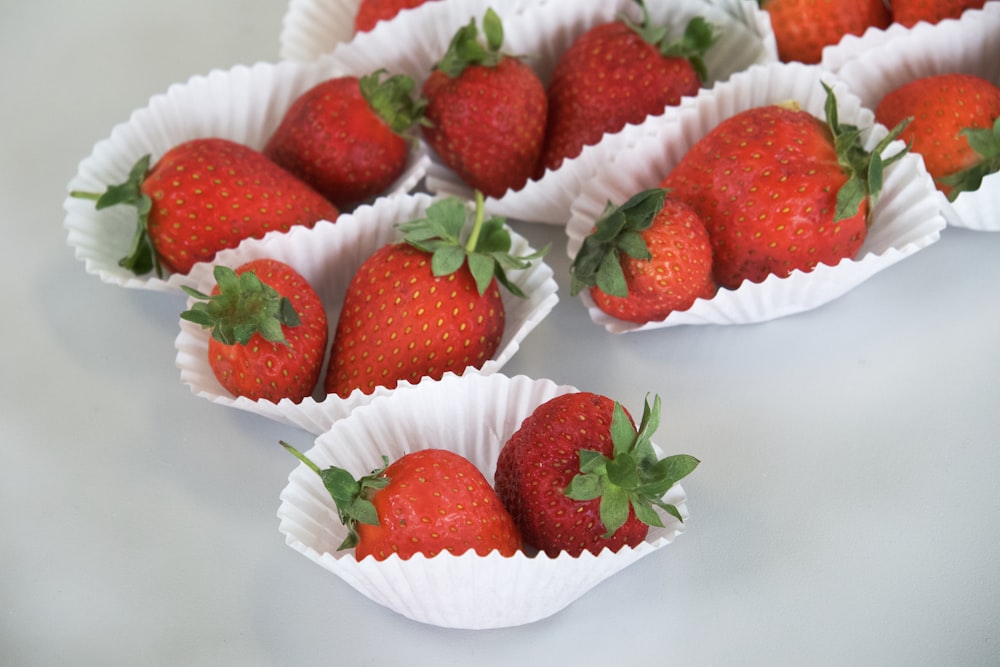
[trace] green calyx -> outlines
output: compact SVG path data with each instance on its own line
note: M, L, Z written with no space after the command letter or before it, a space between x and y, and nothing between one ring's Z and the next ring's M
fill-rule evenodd
M571 266L571 294L575 295L586 288L594 287L611 296L624 297L628 295L628 289L621 263L621 254L640 260L651 260L651 254L641 234L651 226L654 219L663 206L667 191L661 187L640 192L621 205L616 207L610 201L596 222L594 231L585 238Z
M424 113L427 104L425 99L414 96L416 84L411 77L404 75L393 75L383 80L386 70L380 69L359 79L359 88L362 95L369 105L386 123L396 134L403 135L416 124L425 122Z
M639 24L625 17L620 18L627 26L637 33L647 42L657 48L664 57L680 57L689 61L703 83L708 77L704 56L708 50L717 42L718 38L712 25L702 17L694 17L687 25L681 37L675 40L670 40L667 26L654 24L651 19L648 8L643 0L636 0L643 13L643 18Z
M669 489L693 471L700 462L690 455L673 455L658 460L650 439L660 422L660 399L657 395L651 408L647 397L639 429L634 427L620 404L615 402L611 428L614 447L613 457L609 458L596 451L584 449L579 452L581 472L575 476L565 490L565 495L573 500L586 501L600 498L599 513L606 532L603 537L609 538L628 520L630 507L639 520L650 526L663 527L663 522L653 507L659 507L678 520L684 521L677 508L662 499Z
M141 187L150 168L151 156L147 154L140 158L132 168L127 179L122 183L109 186L104 193L95 193L80 191L72 191L69 196L95 201L95 209L100 210L116 205L123 204L135 206L137 213L137 224L128 255L119 260L119 265L140 276L155 270L157 277L162 277L163 271L157 254L148 234L148 217L152 207L152 199L142 191Z
M383 466L356 480L351 473L344 469L334 466L322 469L306 456L291 445L279 440L279 444L319 475L326 489L334 501L340 520L348 530L348 535L338 547L339 550L357 547L358 535L356 528L358 524L380 525L379 519L376 509L370 499L374 492L387 486L391 480L382 474L388 466L388 457L382 456Z
M492 8L488 8L482 20L482 27L485 43L480 42L478 29L474 18L455 33L442 59L437 63L436 68L451 78L458 77L467 67L477 65L492 67L499 63L504 56L501 50L504 37L502 21Z
M857 214L866 199L869 203L868 215L869 220L882 189L884 177L884 169L904 156L909 150L908 146L888 158L883 158L882 153L892 141L896 140L912 119L905 119L888 133L870 153L862 146L862 132L857 126L839 123L836 98L832 90L826 83L821 82L827 94L824 108L827 124L832 134L839 163L848 176L848 180L838 191L834 221L838 221L850 218Z
M481 192L475 191L476 210L471 230L464 236L468 220L468 209L464 201L455 197L440 200L428 207L424 218L397 225L403 235L403 241L432 255L431 268L434 276L447 276L467 265L481 295L485 293L490 283L494 278L510 292L519 297L525 297L523 291L508 278L507 271L528 269L532 262L547 254L548 247L525 256L510 255L512 240L503 218L497 217L484 218L484 198Z
M179 316L183 319L200 325L206 329L210 329L213 338L226 345L247 344L254 334L258 333L267 341L288 344L281 326L299 326L300 319L289 299L280 295L275 289L261 282L254 271L246 271L238 275L230 267L216 266L213 272L220 290L217 295L210 296L188 286L181 286L188 295L200 300Z
M998 117L990 128L969 128L962 130L960 134L965 136L970 146L981 158L979 162L964 170L943 177L938 180L951 189L948 195L949 200L954 201L958 194L962 192L978 190L984 177L990 174L1000 171L1000 117Z

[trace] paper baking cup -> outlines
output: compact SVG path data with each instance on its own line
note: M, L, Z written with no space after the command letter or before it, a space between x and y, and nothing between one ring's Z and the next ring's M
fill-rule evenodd
M560 611L602 581L667 544L683 531L685 524L663 514L664 528L651 528L646 540L638 546L594 555L587 551L579 557L517 554L513 556L442 553L429 559L419 554L404 560L395 555L381 562L369 557L358 562L352 550L337 551L347 532L337 518L336 508L315 472L300 464L289 476L289 482L280 495L279 528L289 546L332 573L375 602L416 621L451 628L482 629L514 626L534 622ZM556 396L578 390L548 381L498 375L447 376L439 381L423 381L410 390L371 402L318 437L307 456L323 469L334 464L360 476L380 466L383 453L392 460L412 451L430 448L450 449L470 459L492 484L497 457L502 446L537 406ZM687 517L684 489L676 484L664 498Z
M298 228L286 233L244 242L237 248L220 252L212 263L201 263L192 268L185 283L207 294L214 286L214 266L220 264L235 268L251 260L266 257L287 263L304 276L317 292L327 310L331 344L347 286L359 267L375 250L398 238L396 224L423 217L428 206L439 198L425 194L387 196L340 217L336 223L322 222L312 229ZM196 395L218 404L245 410L316 433L323 432L335 421L376 397L396 392L382 387L369 396L358 390L346 398L322 393L322 380L316 394L298 403L285 399L277 403L233 396L220 385L207 361L209 332L196 324L180 319L180 330L175 342L181 379ZM526 295L522 300L501 288L506 317L505 332L496 353L478 372L489 374L499 371L518 350L522 341L549 313L558 301L557 288L552 269L543 261L537 261L528 269L508 273L509 277ZM534 251L524 238L511 231L513 255L526 255Z
M260 150L281 121L286 110L297 97L313 86L329 78L350 74L361 75L369 73L348 70L329 60L311 63L261 63L195 77L151 98L148 105L133 112L127 121L114 127L109 137L98 142L90 155L80 163L77 173L68 186L69 191L103 192L108 185L123 182L140 157L151 153L154 161L176 145L193 138L220 137L239 142ZM138 277L118 265L119 259L128 254L136 224L136 210L129 206L119 206L97 211L92 201L67 197L64 204L68 241L89 273L99 276L103 281L124 287L177 292L184 276L174 275L161 279L152 274ZM386 194L412 191L423 178L430 159L422 145L411 152L405 172L388 190Z
M756 66L701 94L672 117L655 117L587 150L595 153L586 158L599 168L579 176L586 185L573 206L568 228L567 253L572 259L609 201L619 205L638 192L658 185L690 148L721 121L747 108L796 99L803 109L823 119L826 95L820 80L832 86L837 97L840 122L870 128L865 143L870 150L888 131L873 121L873 115L834 75L816 66L778 63ZM613 318L596 307L587 290L579 294L593 321L614 334L684 324L744 324L764 321L816 308L846 293L877 272L936 241L945 225L934 186L920 159L909 154L886 170L883 191L873 212L870 230L857 258L843 260L835 266L820 265L810 272L797 271L784 279L773 275L760 283L745 282L735 290L720 289L713 299L698 299L688 310L672 312L665 320L640 325ZM889 157L904 147L897 140L883 153Z
M904 84L922 77L957 72L977 75L1000 86L1000 3L989 3L981 10L967 10L959 20L946 20L936 24L921 23L908 30L898 30L891 39L873 45L862 40L856 43L851 55L843 54L843 63L836 73L861 100L866 107L874 109L886 94ZM941 194L940 200L945 218L950 225L984 231L1000 231L1000 173L994 173L984 178L979 190L959 193L954 202L950 202Z

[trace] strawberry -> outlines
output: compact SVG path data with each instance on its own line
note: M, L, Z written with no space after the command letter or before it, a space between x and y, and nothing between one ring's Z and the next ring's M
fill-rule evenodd
M406 132L422 118L423 104L413 98L414 80L404 75L395 75L383 80L384 69L362 77L342 76L324 81L305 92L294 101L263 149L264 155L310 185L336 206L344 208L368 199L385 191L405 170L410 144Z
M824 47L837 44L845 35L861 35L869 28L886 28L891 22L890 14L882 0L759 0L760 6L768 13L778 49L779 59L784 62L796 61L810 64L820 62Z
M811 271L819 263L834 265L842 259L855 256L866 237L870 210L879 195L884 167L903 156L905 149L884 161L880 154L902 129L899 125L870 153L862 148L859 127L839 123L835 96L826 84L826 123L793 105L767 105L745 110L725 119L694 145L661 183L672 195L690 204L704 220L713 247L713 275L718 286L733 290L745 280L760 282L773 273L785 278L794 270Z
M708 233L695 210L680 200L668 198L664 189L650 189L637 194L620 206L609 205L596 222L594 231L586 238L573 261L571 293L575 295L587 287L598 308L617 318L642 324L665 319L671 311L688 309L697 298L711 298L716 291L712 276L712 253Z
M978 76L958 73L948 73L917 78L887 93L875 108L876 120L890 126L912 116L912 121L899 137L911 145L911 150L921 155L928 171L941 191L953 200L959 193L978 189L984 176L1000 170L1000 87Z
M259 238L274 230L287 231L294 225L312 226L321 219L335 220L339 212L335 207L307 185L250 147L223 138L203 138L181 143L165 153L150 170L151 155L143 156L133 167L126 182L108 187L104 193L72 192L71 196L94 200L98 210L123 203L135 206L138 212L137 227L129 254L118 263L139 276L154 270L161 277L165 271L186 274L196 262L210 261L219 250L234 247L246 238Z
M563 394L540 405L524 421L500 450L495 477L495 490L519 527L525 543L553 557L564 551L575 558L585 550L597 554L605 548L615 552L624 546L634 547L645 539L649 526L664 525L653 507L657 506L681 520L677 508L661 500L666 492L699 464L698 459L684 454L658 459L649 438L659 425L660 401L657 396L651 408L647 400L638 431L626 409L608 397L586 392Z
M336 329L326 378L326 392L345 397L357 389L368 395L381 385L392 389L400 381L416 382L426 375L437 380L448 371L460 373L468 367L479 368L494 355L504 333L505 311L499 287L523 297L521 290L506 278L505 269L526 269L544 250L525 257L510 256L511 238L501 218L483 219L483 196L477 192L476 219L467 239L461 240L468 210L464 202L456 198L443 199L428 207L425 218L400 225L404 240L385 245L366 260L349 283Z
M358 5L354 20L354 29L356 33L370 31L380 21L393 19L400 11L420 6L429 0L361 0Z
M643 12L643 19L638 24L625 17L594 27L580 35L560 57L547 88L549 110L544 145L535 176L541 176L545 170L558 168L565 159L576 157L586 145L596 144L605 133L617 132L627 124L640 122L649 115L662 113L665 107L678 105L682 97L696 94L708 75L702 57L715 41L714 28L700 16L691 20L679 41L668 39L668 28L651 23L645 2L638 0Z
M274 402L287 398L297 402L312 394L322 369L328 331L326 314L322 302L307 280L287 264L271 259L257 259L233 269L221 265L213 268L217 284L208 296L186 285L183 289L198 301L180 316L212 331L208 346L208 362L220 384L233 395Z
M495 11L488 9L482 21L486 44L480 44L474 20L456 32L447 51L424 82L423 94L427 101L426 122L422 127L424 138L445 165L454 171L465 183L491 197L499 197L508 190L521 188L532 174L542 146L547 112L547 103L544 86L531 68L520 60L502 53L503 26Z
M496 550L503 556L510 556L523 548L517 526L482 473L466 458L451 451L440 449L415 450L390 463L384 456L385 466L358 480L347 470L334 466L322 469L288 443L280 442L284 447L319 475L335 503L340 519L348 529L348 536L338 549L354 548L357 561L369 556L380 562L394 555L405 560L418 553L430 558L445 551L457 556L471 550L482 557Z
M891 9L893 21L910 28L920 21L935 23L948 18L959 18L966 9L980 9L986 4L986 0L891 0Z

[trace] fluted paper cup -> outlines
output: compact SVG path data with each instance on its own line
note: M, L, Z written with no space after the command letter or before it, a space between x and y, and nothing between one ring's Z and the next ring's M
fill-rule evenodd
M518 553L513 556L442 553L429 559L419 554L404 560L395 555L383 561L355 558L353 550L337 551L346 534L330 497L315 472L300 464L290 475L288 484L280 494L279 529L288 546L337 576L370 599L413 620L447 628L488 629L528 624L555 614L607 578L673 541L684 530L684 524L663 514L664 528L651 528L646 540L635 547L573 557L564 553L556 557ZM492 484L500 448L537 406L554 397L578 390L553 381L495 375L447 376L439 381L424 381L407 391L373 401L316 438L315 446L306 453L321 469L335 464L359 476L380 467L382 454L393 460L411 451L433 448L449 449L469 458ZM687 517L686 497L681 486L676 484L664 498Z
M312 229L294 229L288 233L245 242L237 248L220 252L214 261L194 266L184 283L206 294L214 287L214 267L220 264L234 268L254 259L266 257L287 263L304 276L317 292L327 311L331 343L348 283L362 263L378 248L397 239L396 224L423 217L427 207L440 198L425 194L387 196L340 217L336 223L322 222ZM180 330L175 342L177 351L176 362L183 382L189 386L194 394L218 404L251 412L316 433L324 432L333 422L377 397L405 388L411 384L403 381L395 390L379 388L369 396L357 390L345 398L323 393L321 380L316 394L297 403L285 398L277 403L232 396L219 384L208 362L209 332L196 324L180 319ZM522 299L501 288L506 315L505 331L497 352L478 372L470 368L467 373L496 373L511 359L527 336L549 313L558 301L557 288L552 269L540 259L527 269L508 273L509 277L527 296ZM512 231L512 254L525 255L533 251L525 239Z

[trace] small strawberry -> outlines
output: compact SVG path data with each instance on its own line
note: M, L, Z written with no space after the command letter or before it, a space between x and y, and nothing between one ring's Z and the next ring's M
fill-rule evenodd
M909 143L912 151L921 155L928 171L941 191L953 200L959 193L978 189L984 176L1000 170L1000 87L983 78L967 74L949 73L915 79L887 93L875 108L876 120L890 127L911 116L912 121L899 137Z
M250 147L220 137L189 140L167 151L150 170L150 155L143 156L134 166L126 182L110 186L103 194L72 191L71 196L94 200L98 209L123 204L135 206L138 212L137 227L129 254L118 263L139 276L154 270L159 277L166 271L186 274L196 262L210 261L219 250L234 247L246 238L259 238L273 230L286 231L295 225L313 226L319 219L335 220L338 214L337 209L307 185Z
M286 112L280 124L263 149L264 155L311 186L336 206L346 208L382 193L401 175L406 166L411 140L406 134L423 116L423 103L413 98L414 80L404 75L395 75L383 80L384 69L362 77L342 76L324 81L299 96Z
M198 301L180 317L212 330L208 348L208 361L216 377L225 389L234 395L276 403L285 398L298 402L312 394L321 373L328 335L327 318L322 302L307 280L288 265L272 259L260 259L243 264L235 270L219 265L213 270L217 283L210 296L186 286L184 290Z
M870 27L885 29L891 22L890 13L882 0L759 0L759 4L768 14L777 45L780 60L784 62L796 61L810 64L820 62L824 47L837 44L845 35L861 35Z
M594 27L576 38L570 48L561 55L547 88L549 111L544 145L535 176L540 176L545 170L558 168L564 160L578 156L585 146L597 143L604 134L620 131L626 124L640 122L649 115L662 113L665 107L678 105L682 97L696 94L707 76L703 56L715 42L714 28L701 17L692 18L679 41L670 39L666 27L652 23L645 2L637 0L643 11L642 22L636 23L625 17Z
M405 560L418 553L430 557L446 552L457 556L472 550L482 557L496 550L503 556L510 556L523 548L517 526L480 470L462 455L443 449L427 449L410 452L391 463L384 457L385 466L358 480L347 470L334 466L322 469L288 443L280 443L320 477L335 503L340 519L348 529L348 536L338 549L354 548L357 561L369 556L380 562L394 555Z
M495 476L495 489L520 529L525 543L553 557L564 551L574 557L586 550L598 555L604 548L616 552L624 546L635 546L645 539L649 526L663 526L662 519L653 509L655 505L678 519L683 519L676 507L661 500L668 490L697 467L699 460L685 454L658 459L649 438L659 425L660 401L657 396L651 408L647 400L638 431L626 410L612 399L585 391L558 396L538 406L504 445L499 454Z
M502 219L494 217L484 221L482 194L477 192L476 219L467 239L462 239L468 212L465 202L453 197L436 202L426 210L426 218L400 225L404 240L383 246L363 263L348 286L331 351L326 379L326 392L345 397L357 389L368 395L381 385L392 389L401 381L416 382L426 375L438 380L446 371L460 373L469 367L479 368L494 355L504 333L505 313L499 285L518 296L524 296L519 288L507 278L505 270L527 268L544 250L525 257L510 256L511 239Z
M493 10L488 9L482 21L486 44L480 44L474 19L456 33L446 53L423 83L423 95L427 99L426 122L422 127L424 138L444 163L471 187L491 197L499 197L508 190L521 188L532 174L542 146L547 112L547 103L544 86L531 68L519 59L502 53L503 29L501 21Z
M664 189L652 189L638 193L620 206L609 204L595 224L595 229L584 241L572 264L571 293L575 295L587 287L598 308L617 318L642 324L665 319L672 311L686 310L699 298L711 298L716 291L712 276L712 252L708 233L694 209L679 200L668 197Z
M986 0L891 0L890 4L893 21L910 28L918 22L923 21L933 24L948 18L960 18L963 12L968 9L980 9L986 4Z
M429 0L360 0L354 19L354 28L356 33L369 31L374 28L379 21L389 20L394 18L400 11L420 6Z
M818 264L836 265L841 259L855 256L867 235L870 211L880 192L884 167L903 156L905 149L885 161L880 154L904 127L898 126L870 153L862 148L860 128L839 123L835 96L826 84L826 123L795 106L767 105L742 111L721 122L691 148L661 183L672 195L690 204L703 219L713 244L713 275L718 286L733 290L745 280L760 282L773 273L785 278L794 270L810 271Z

